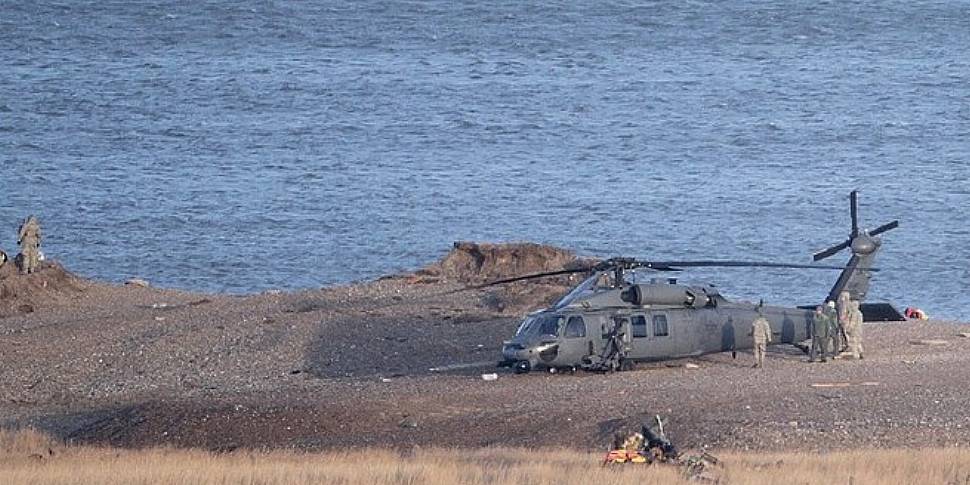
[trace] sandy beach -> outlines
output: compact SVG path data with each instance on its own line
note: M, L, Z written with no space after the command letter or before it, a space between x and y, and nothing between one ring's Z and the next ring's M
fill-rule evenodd
M866 360L811 364L795 347L771 347L765 370L751 369L751 354L716 354L688 360L638 365L633 371L605 375L588 373L515 375L495 368L503 339L509 339L525 312L545 305L570 287L568 278L452 293L470 282L561 267L574 261L569 251L525 245L516 250L470 253L460 248L424 270L361 283L290 293L273 291L247 296L214 295L85 280L50 262L39 273L21 277L10 264L0 268L0 426L11 428L30 426L75 443L141 447L168 445L211 449L451 446L554 446L588 450L602 450L614 432L632 429L657 414L664 417L670 439L681 447L744 450L820 450L961 445L970 442L970 396L965 392L970 366L970 324L940 320L865 325ZM484 381L480 374L498 372L498 380Z

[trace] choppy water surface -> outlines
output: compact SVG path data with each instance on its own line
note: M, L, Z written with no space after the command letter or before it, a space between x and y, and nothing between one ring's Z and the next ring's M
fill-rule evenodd
M697 258L772 259L806 263L811 252L844 240L849 229L847 192L861 189L861 218L870 228L897 217L903 227L886 235L873 297L922 307L935 316L970 318L965 290L970 284L970 141L970 7L961 2L622 2L289 2L285 1L31 2L0 0L0 246L12 251L18 220L31 211L39 215L47 233L45 252L82 274L117 281L136 274L164 286L228 292L314 287L419 267L441 256L454 240L525 240L561 245L592 255L630 255L656 259ZM730 296L782 303L812 303L825 294L837 274L731 269L692 272L689 277L719 283Z

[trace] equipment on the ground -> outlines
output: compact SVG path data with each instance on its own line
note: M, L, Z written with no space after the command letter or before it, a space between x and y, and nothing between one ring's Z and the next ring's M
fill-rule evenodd
M722 467L719 459L709 453L703 451L699 453L679 453L674 446L666 437L663 430L663 423L659 416L655 416L658 431L654 431L651 427L646 424L641 425L640 431L632 433L625 438L621 435L616 436L602 463L603 466L612 465L640 464L678 467L683 470L684 477L690 480L710 481L715 483L719 481L717 468Z
M768 320L772 333L771 344L797 344L809 338L814 305L799 307L766 306L727 300L714 285L679 285L675 278L656 278L645 284L628 277L637 270L674 271L692 267L746 267L838 269L842 271L824 301L834 301L841 291L847 291L852 299L862 301L867 293L875 256L882 242L875 236L899 226L895 220L868 232L859 229L857 217L857 193L850 193L851 231L848 240L813 255L816 261L833 255L847 247L853 254L845 267L751 261L650 261L617 257L590 266L508 278L480 285L476 288L559 275L589 273L588 277L552 306L526 316L512 339L504 343L502 364L524 373L536 368L573 369L580 367L596 371L615 371L628 368L633 362L672 359L725 351L734 351L752 348L751 324L760 309ZM866 320L903 320L902 316L890 303L860 305Z

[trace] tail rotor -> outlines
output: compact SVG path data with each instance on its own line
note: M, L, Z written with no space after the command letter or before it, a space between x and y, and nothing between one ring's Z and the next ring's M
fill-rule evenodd
M858 192L854 190L849 194L850 204L851 229L849 236L845 241L813 254L813 260L818 261L834 255L845 249L850 248L852 255L845 268L828 295L825 301L835 301L841 291L849 291L851 299L863 301L868 290L870 274L875 255L881 244L880 240L876 236L898 227L899 223L895 220L877 227L871 231L860 230L858 220Z

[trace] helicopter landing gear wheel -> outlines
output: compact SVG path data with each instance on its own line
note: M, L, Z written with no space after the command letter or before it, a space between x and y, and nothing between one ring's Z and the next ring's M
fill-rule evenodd
M513 369L515 374L522 374L527 373L531 371L531 363L527 360L523 360L515 363Z

